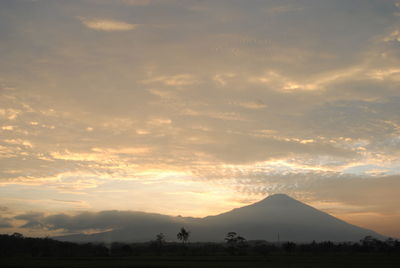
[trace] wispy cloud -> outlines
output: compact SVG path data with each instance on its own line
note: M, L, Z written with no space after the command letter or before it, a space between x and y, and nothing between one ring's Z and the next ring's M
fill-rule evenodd
M151 0L122 0L120 1L124 3L125 4L135 6L145 6L150 4L151 2Z
M320 200L326 189L341 193L342 189L322 185L319 179L345 185L333 175L362 176L369 180L354 180L353 192L362 192L359 186L374 181L386 181L382 176L400 174L400 97L398 87L400 79L399 27L398 22L399 1L332 1L325 5L319 0L254 1L98 0L55 1L52 5L37 0L35 15L25 12L33 4L23 0L13 6L0 0L0 10L14 16L0 16L0 40L4 53L0 53L0 98L0 202L12 211L47 210L80 209L79 204L58 201L75 200L88 202L92 209L146 209L150 211L181 213L186 209L188 215L203 215L228 209L226 201L233 197L250 200L278 191L309 197L312 190ZM334 196L328 201L349 206L353 194L349 191L349 197ZM199 200L195 214L192 205L184 209L182 200ZM399 203L395 196L382 191L384 197L392 203ZM393 179L384 184L389 191L397 185ZM205 191L204 197L191 193L199 188ZM102 191L103 195L95 195L93 191ZM16 195L24 201L14 201ZM125 202L134 196L135 202ZM147 196L154 196L150 204ZM370 186L365 192L374 192ZM328 177L325 172L335 173Z
M94 30L103 31L127 31L136 29L139 26L136 24L132 24L125 22L116 20L97 18L89 18L81 17L80 19L83 24L87 27Z
M160 83L161 83L167 86L186 86L193 85L199 82L196 78L196 77L190 74L180 74L176 75L166 76L161 76L153 77L149 79L142 81L143 84Z

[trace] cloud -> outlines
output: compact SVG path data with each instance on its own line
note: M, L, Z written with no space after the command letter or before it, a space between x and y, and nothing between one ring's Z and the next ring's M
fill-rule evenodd
M380 179L384 175L400 174L399 136L400 132L398 88L400 56L398 45L398 10L393 1L370 0L338 1L305 0L269 1L245 1L105 0L80 0L76 1L59 1L50 5L45 1L36 1L37 13L30 12L32 3L21 1L13 6L0 0L0 11L14 16L0 16L0 38L2 43L0 89L0 194L12 211L16 205L12 198L36 200L35 209L46 211L50 200L80 200L99 210L123 207L129 209L121 194L94 201L93 191L99 190L112 192L116 186L144 197L156 190L139 188L141 184L169 186L158 188L162 209L154 202L148 211L174 211L183 197L197 200L193 180L203 184L209 196L237 197L253 200L274 191L286 191L305 196L309 193L301 188L319 184L317 177L338 182L335 177L361 175L368 179ZM89 34L81 26L98 31L135 31L134 35ZM203 198L196 213L204 215L216 207L206 205ZM214 182L218 193L210 194L207 187ZM150 25L142 31L139 25Z
M199 82L195 77L194 75L188 74L177 74L179 75L163 76L159 76L144 80L142 83L146 84L157 83L161 83L166 85L167 86L187 86L195 84Z
M221 139L217 139L213 142L199 145L197 149L209 154L226 163L249 163L260 162L272 159L281 159L293 154L305 155L310 154L315 157L318 155L327 155L339 157L353 157L357 154L352 151L319 142L318 143L314 142L306 143L299 140L281 139L278 137L261 137L230 133L221 134Z
M149 0L119 0L125 4L135 6L144 6L148 5L153 1Z
M396 190L400 185L400 176L395 175L393 176L379 176L375 178L367 178L360 176L338 178L324 181L309 186L308 190L313 191L313 198L316 200L332 202L341 202L348 205L355 205L360 207L359 212L371 212L383 214L400 214L400 208L396 205L400 200ZM391 185L391 187L386 187L386 185Z
M392 79L398 81L400 80L400 69L398 68L389 68L391 69L375 70L370 72L369 75L374 79L375 79L383 81L383 80Z
M2 218L0 216L0 228L9 228L13 227L13 226L8 219Z
M268 15L272 15L277 14L289 12L296 12L301 11L305 8L303 7L297 7L293 5L280 5L282 6L277 6L267 9L266 12Z
M308 78L307 81L296 81L277 72L273 71L268 71L263 75L258 77L254 77L250 78L250 82L256 83L260 83L269 85L277 90L288 92L299 90L311 91L316 90L325 90L327 86L335 82L342 81L355 76L361 74L362 69L361 65L340 70L332 71L328 73L320 74L313 79Z
M400 31L398 30L394 30L396 31L391 32L389 35L384 38L385 43L386 42L390 42L395 41L400 42Z
M113 211L89 212L83 212L75 215L59 214L54 214L46 216L40 213L29 213L16 216L14 219L26 221L20 228L45 228L51 230L64 230L67 232L79 232L91 230L95 230L100 231L112 229L117 229L145 225L150 222L154 225L165 226L177 220L173 217L157 214L153 214L141 212L123 211Z
M107 19L93 18L86 18L82 17L81 19L80 17L81 22L87 27L94 30L111 32L109 31L128 31L136 29L139 26L136 24L131 24L121 21Z
M15 216L14 219L19 220L26 221L26 223L19 227L24 228L45 228L45 223L43 222L44 216L44 214L39 212L29 212L31 213L27 213Z
M0 211L3 212L3 213L8 211L10 209L8 207L4 206L0 206Z
M106 5L121 4L131 6L146 6L151 4L155 0L114 0L111 4L109 0L86 0L84 1L92 2L98 4L108 4Z
M237 105L244 108L249 109L255 110L262 109L267 107L268 106L261 101L255 101L253 102L232 102L233 105Z
M12 219L11 218L7 218L2 216L0 216L0 228L9 228L13 227L12 223ZM3 212L7 211L8 209L5 207L0 207L0 211Z

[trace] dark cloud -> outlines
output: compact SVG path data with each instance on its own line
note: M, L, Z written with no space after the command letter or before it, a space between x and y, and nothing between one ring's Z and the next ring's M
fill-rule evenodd
M145 227L150 223L153 225L163 226L167 226L180 220L178 218L157 214L151 214L142 212L120 211L102 211L97 213L93 212L85 212L75 215L57 214L46 216L40 213L30 213L16 216L15 219L27 221L21 228L45 228L49 230L59 230L61 229L67 232L80 232L90 230L102 230L126 228Z
M31 213L27 213L19 215L14 217L15 218L13 219L26 221L26 223L19 227L24 228L45 228L45 224L43 223L44 215L43 213L35 212L29 212Z
M9 218L5 218L0 216L0 228L10 228L14 226L11 223L11 219Z

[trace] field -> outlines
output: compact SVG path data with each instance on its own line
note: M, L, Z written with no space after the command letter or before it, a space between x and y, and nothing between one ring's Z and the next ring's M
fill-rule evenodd
M227 243L169 243L161 241L154 241L146 243L120 243L102 244L86 243L82 244L66 242L45 238L30 238L17 234L13 235L0 235L0 268L5 267L24 268L45 267L104 268L108 267L123 268L134 267L161 268L222 268L249 267L254 268L263 267L324 268L338 267L342 268L351 267L367 268L371 267L386 268L395 268L400 267L400 241L391 239L381 241L368 236L357 243L350 243L314 242L306 244L298 244L291 242L276 244L265 241L243 241Z
M120 268L135 267L159 268L175 267L214 268L255 267L282 267L305 268L321 267L325 268L336 267L356 267L369 268L367 267L391 268L400 267L400 256L393 254L376 254L378 253L366 254L356 253L352 254L274 254L266 257L256 256L156 256L111 257L61 258L0 258L0 267L72 267L76 268L83 267L93 268L112 267Z

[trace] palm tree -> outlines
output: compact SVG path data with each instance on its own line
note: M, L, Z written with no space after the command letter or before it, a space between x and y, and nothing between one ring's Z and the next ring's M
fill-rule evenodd
M181 231L177 234L177 238L182 241L183 245L184 244L188 241L190 234L189 230L188 232L183 226L180 230Z

